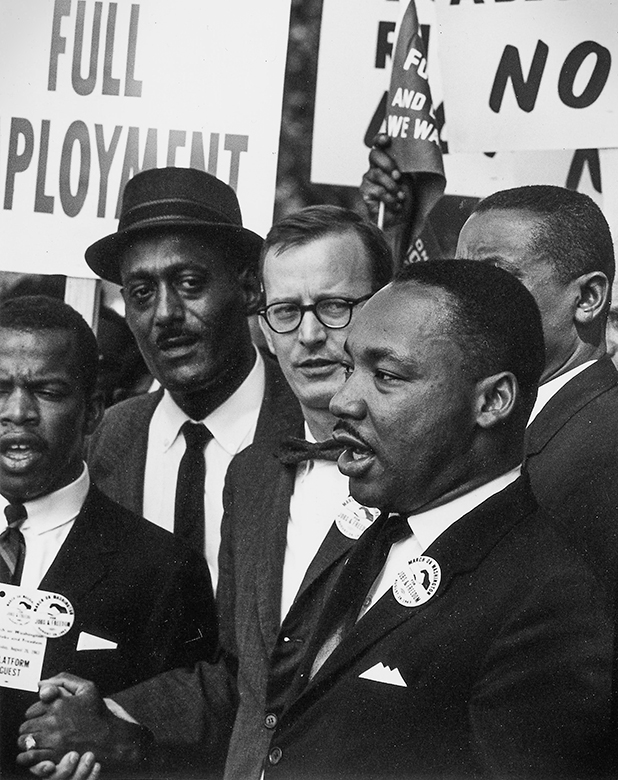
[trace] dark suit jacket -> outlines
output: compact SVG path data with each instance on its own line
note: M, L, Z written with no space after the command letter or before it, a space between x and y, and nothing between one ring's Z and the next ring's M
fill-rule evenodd
M119 503L137 514L141 514L143 510L143 493L149 423L163 394L163 389L153 393L142 394L112 406L106 412L103 420L88 442L87 462L93 479L103 492ZM265 393L253 441L267 441L276 436L280 426L281 415L289 405L298 405L275 361L265 355L266 380Z
M595 750L608 727L612 633L602 597L586 566L563 542L538 510L525 481L520 480L451 526L424 553L439 562L443 575L437 593L423 605L411 608L400 605L389 591L355 626L307 686L306 682L317 647L311 645L293 687L291 699L274 728L265 776L290 780L340 778L461 778L474 776L555 778L596 773ZM401 675L403 686L360 677L380 663Z
M69 599L75 611L74 625L65 636L48 640L43 670L43 678L65 670L94 681L105 696L171 668L189 664L213 652L217 639L216 617L208 568L203 558L186 547L169 533L134 515L113 502L93 485L69 535L39 586L43 590L61 593ZM15 730L27 706L37 699L36 694L4 690L2 694L3 755L11 756L14 750ZM117 642L117 649L76 650L81 632Z
M296 468L283 466L273 455L273 449L254 444L235 459L227 475L220 561L221 587L218 599L220 610L221 640L224 650L231 658L230 668L237 664L236 681L239 702L226 765L226 778L259 780L262 764L270 739L270 730L265 724L267 689L275 686L284 696L343 561L353 542L333 525L308 568L290 611L280 626L283 566L285 553L290 501L293 492ZM303 435L302 418L298 411L290 430L295 435Z
M552 398L528 428L526 435L526 466L534 493L540 505L550 513L558 529L589 561L600 582L609 587L612 594L618 568L618 374L609 357L604 357L572 379Z

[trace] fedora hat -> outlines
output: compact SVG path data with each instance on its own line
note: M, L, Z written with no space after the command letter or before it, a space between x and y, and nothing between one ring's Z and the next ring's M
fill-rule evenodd
M121 284L120 261L122 249L138 236L163 229L196 231L218 237L233 246L243 264L257 264L263 238L242 226L242 218L237 196L232 188L212 175L194 168L167 167L150 169L139 173L126 183L117 232L98 240L85 251L85 259L90 268L103 279Z

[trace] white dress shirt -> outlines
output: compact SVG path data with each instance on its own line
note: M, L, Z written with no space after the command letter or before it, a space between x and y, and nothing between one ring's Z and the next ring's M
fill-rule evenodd
M287 540L284 560L281 605L281 622L285 618L295 598L305 574L310 564L331 527L344 501L349 495L349 481L338 469L336 462L320 460L309 460L298 465L293 492L290 502L290 511L287 528ZM316 442L305 423L305 438L311 442Z
M28 516L20 526L25 542L26 551L21 580L21 584L27 587L37 588L53 562L67 537L84 502L90 486L90 477L85 463L81 474L75 481L61 489L45 496L24 503ZM0 495L0 503L2 511L1 517L4 518L4 508L9 502Z
M558 391L572 379L587 368L597 362L596 360L590 360L539 386L536 401L527 423L528 427L538 415L544 407Z
M203 422L214 436L205 447L206 470L205 487L205 554L215 589L218 577L218 555L220 543L220 528L223 511L222 495L226 472L233 457L253 441L265 389L265 369L262 357L257 352L257 359L250 373L235 393L204 419L195 422ZM166 390L154 413L149 427L144 484L143 515L150 521L173 532L176 482L180 461L185 451L185 440L179 428L190 418L176 404Z
M405 567L409 561L420 555L446 530L458 520L495 494L503 490L521 475L521 465L510 471L447 503L411 516L407 518L413 535L392 545L384 567L370 591L359 614L359 619L392 587L399 571Z

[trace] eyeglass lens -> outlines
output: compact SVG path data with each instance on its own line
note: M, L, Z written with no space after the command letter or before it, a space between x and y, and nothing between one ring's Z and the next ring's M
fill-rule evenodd
M340 299L325 299L311 305L302 307L297 304L289 303L273 304L267 308L266 313L270 324L277 330L285 331L295 329L299 325L303 315L307 311L313 311L320 322L327 327L345 327L351 319L351 313L354 303Z

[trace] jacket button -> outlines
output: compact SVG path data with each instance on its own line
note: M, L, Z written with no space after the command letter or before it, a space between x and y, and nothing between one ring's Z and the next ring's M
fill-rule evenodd
M272 766L278 764L282 757L282 751L279 747L275 747L270 751L269 756L269 761Z
M278 720L276 715L272 713L268 713L265 718L264 725L269 729L274 729L277 725Z

